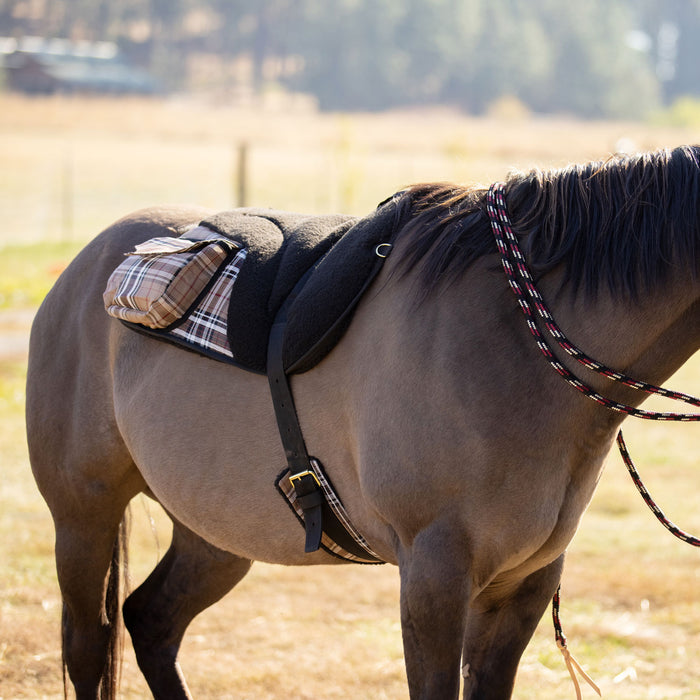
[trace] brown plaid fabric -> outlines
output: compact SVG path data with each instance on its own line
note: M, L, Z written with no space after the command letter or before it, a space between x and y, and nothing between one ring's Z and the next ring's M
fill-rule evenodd
M236 249L245 259L245 252L240 250L240 244L202 227L196 227L180 238L156 238L139 245L116 269L110 277L103 298L107 312L117 318L156 329L166 328L182 318L190 309L210 281ZM240 269L241 259L236 269Z
M204 349L210 354L223 355L229 358L234 358L229 342L227 333L229 304L233 285L237 278L242 264L246 257L246 249L241 249L225 267L210 290L185 321L167 334L187 343Z

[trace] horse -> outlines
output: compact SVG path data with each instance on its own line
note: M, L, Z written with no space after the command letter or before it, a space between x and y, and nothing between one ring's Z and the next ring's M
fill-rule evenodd
M574 390L543 361L503 272L490 226L484 187L430 182L413 186L399 194L400 220L391 253L357 307L347 329L331 352L311 370L290 377L298 418L309 451L322 460L354 525L383 561L399 567L401 628L409 693L412 699L465 698L510 698L519 660L560 581L566 549L594 492L606 456L624 417ZM54 520L56 567L63 602L62 633L64 668L79 700L116 697L120 634L128 629L140 668L155 698L190 699L177 651L190 621L241 582L255 560L286 565L341 564L325 550L304 553L303 528L271 486L285 460L266 377L199 356L136 332L104 313L101 295L111 271L135 245L153 237L179 235L212 212L194 207L153 207L126 216L94 238L65 270L37 312L31 333L27 387L27 433L32 471ZM700 348L700 147L686 146L552 169L509 172L502 187L513 227L540 290L561 327L580 346L609 366L656 384L665 381ZM151 574L123 601L124 519L129 501L142 492L162 505L174 525L171 545ZM594 390L628 405L640 405L639 394L582 368L577 371ZM573 371L574 361L556 349L560 364Z

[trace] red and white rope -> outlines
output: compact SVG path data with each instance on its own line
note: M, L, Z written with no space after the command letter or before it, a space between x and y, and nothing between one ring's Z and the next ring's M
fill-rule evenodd
M526 319L527 324L541 351L555 370L575 388L590 398L610 409L640 418L663 421L700 421L700 413L678 413L649 411L640 409L608 399L582 382L569 370L558 361L546 339L537 325L530 301L534 306L550 334L561 348L581 364L610 380L649 394L654 394L700 407L700 399L695 397L634 379L591 358L579 348L569 341L557 323L536 287L512 227L505 203L504 186L498 182L490 187L487 197L487 209L505 273ZM527 295L518 281L518 276L522 279Z

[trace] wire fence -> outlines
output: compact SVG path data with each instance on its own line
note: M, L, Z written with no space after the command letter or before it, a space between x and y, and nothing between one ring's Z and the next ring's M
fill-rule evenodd
M542 118L523 120L476 119L450 112L416 112L375 115L333 115L299 112L248 112L148 101L51 100L37 101L0 96L5 108L0 111L0 209L3 213L0 244L58 240L88 240L115 220L136 209L159 204L197 204L219 211L243 204L312 213L340 212L361 215L369 213L379 202L409 184L433 180L488 184L504 177L510 168L546 167L607 157L623 140L629 147L643 150L697 141L697 134L636 124L580 122Z
M258 144L242 141L235 143L213 142L198 143L191 140L163 140L155 138L67 140L31 137L17 153L4 178L0 175L0 205L5 223L0 231L0 244L89 239L115 220L138 208L163 204L195 204L219 210L240 206L258 206L315 213L342 212L356 214L368 213L387 196L420 178L448 179L456 174L459 159L447 152L349 150L335 146L315 148Z

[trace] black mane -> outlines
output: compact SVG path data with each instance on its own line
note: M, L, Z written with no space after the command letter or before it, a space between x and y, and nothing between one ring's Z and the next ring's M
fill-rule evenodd
M557 170L510 174L506 181L506 200L513 225L534 273L540 275L563 263L566 271L564 283L593 295L604 283L613 294L634 296L667 278L675 267L700 269L700 147L682 147L631 156L623 156ZM420 265L423 289L426 294L440 281L458 278L479 257L497 251L485 211L485 189L441 183L414 186L405 194L407 213L401 235L411 241L402 263L407 266Z

